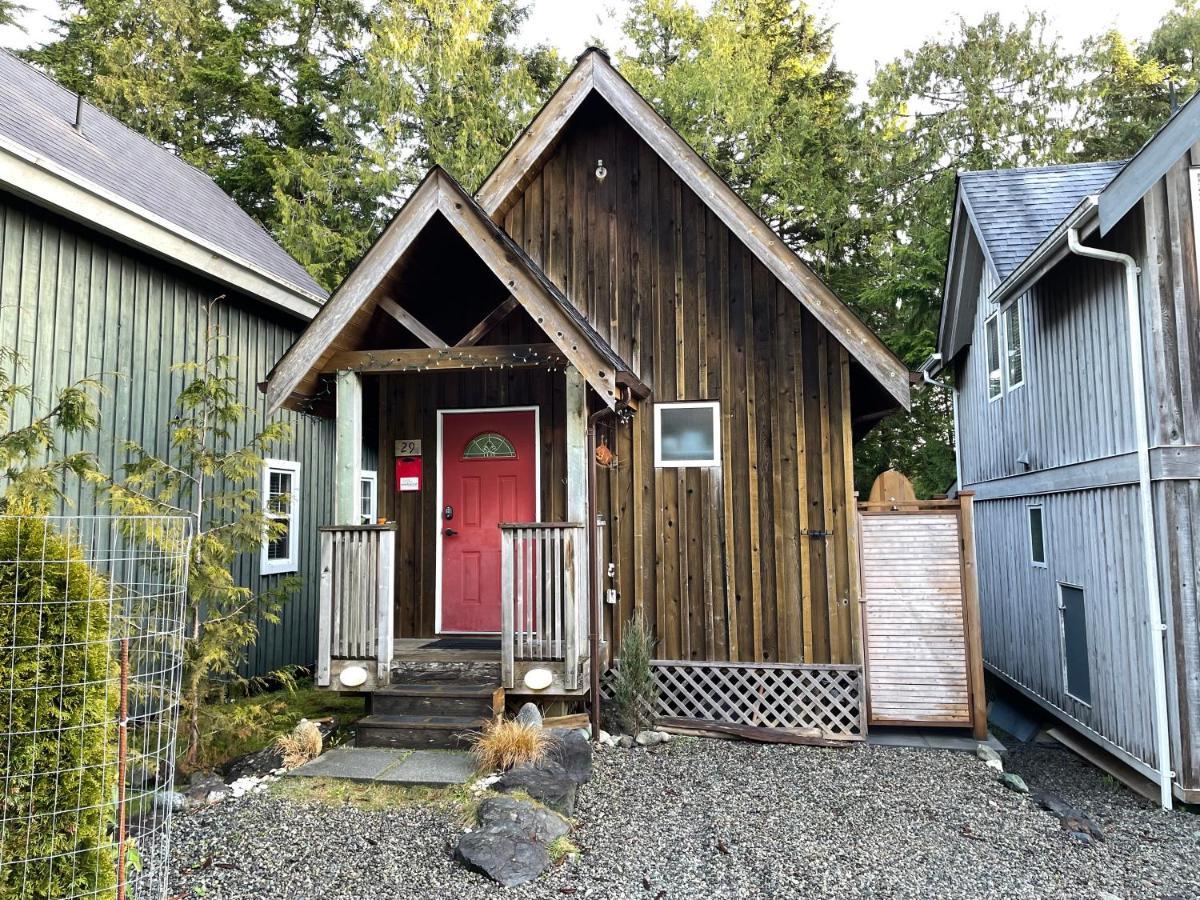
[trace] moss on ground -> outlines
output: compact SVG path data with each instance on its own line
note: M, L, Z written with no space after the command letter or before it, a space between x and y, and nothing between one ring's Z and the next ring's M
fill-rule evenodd
M357 782L344 779L296 777L286 777L270 785L270 792L274 795L297 803L311 803L336 806L347 806L366 811L378 811L415 806L427 806L451 810L464 818L473 815L477 800L471 793L468 785L459 785L443 788L392 784L384 782Z

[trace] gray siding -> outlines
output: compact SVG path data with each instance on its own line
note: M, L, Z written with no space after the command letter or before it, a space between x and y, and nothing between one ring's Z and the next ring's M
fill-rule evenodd
M1025 384L993 401L988 401L984 326L991 311L987 299L996 284L986 268L981 281L971 345L959 374L960 453L964 488L979 482L1121 454L1134 450L1124 306L1123 272L1118 265L1071 257L1020 298L1025 360ZM1031 461L1028 470L1016 460L1024 454Z
M1140 573L1137 487L1120 487L976 503L976 533L984 657L988 665L1058 708L1063 713L1150 766L1155 765L1151 672L1143 584ZM1061 581L1085 589L1092 698L1090 707L1073 699L1065 692L1057 586ZM1042 504L1047 567L1033 566L1030 557L1026 507Z
M104 471L118 475L126 457L122 444L132 440L160 455L168 454L168 420L185 375L171 371L171 365L199 358L203 343L203 306L226 291L0 193L0 344L17 350L29 364L23 380L35 386L32 401L17 402L13 424L23 424L63 386L84 376L100 376L108 391L100 399L101 425L97 432L73 439L67 449L94 451ZM301 461L301 591L286 608L279 624L265 626L247 668L258 674L288 663L310 663L315 657L317 526L330 521L329 474L332 470L333 428L329 421L287 412L294 434L290 445L274 448L270 455ZM238 440L244 440L263 424L264 402L256 387L304 325L277 315L245 298L227 297L215 306L216 321L225 338L221 350L236 357L235 368L244 401L257 413L238 428ZM267 581L258 575L258 554L246 554L235 569L241 583L260 589ZM98 512L91 488L70 484L67 497L78 513Z

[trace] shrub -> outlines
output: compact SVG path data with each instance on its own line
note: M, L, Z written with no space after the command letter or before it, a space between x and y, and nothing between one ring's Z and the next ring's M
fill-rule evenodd
M280 736L276 742L276 746L281 755L283 766L288 769L295 768L317 758L322 753L323 743L321 732L316 724L306 719L302 719L291 732Z
M550 738L540 726L522 723L515 720L498 717L487 724L481 732L475 736L472 752L479 764L480 769L486 771L507 770L518 766L540 762L549 747Z
M0 831L0 897L18 896L38 900L80 895L107 897L114 893L116 855L112 837L117 756L117 706L116 665L107 642L110 632L107 582L84 562L80 549L41 517L0 517L0 685L5 685L8 738L0 741L0 774L6 783L0 816L6 824Z
M621 637L618 665L615 672L613 691L618 725L633 735L653 725L655 703L657 699L657 691L650 665L654 640L640 613L635 613L627 622Z

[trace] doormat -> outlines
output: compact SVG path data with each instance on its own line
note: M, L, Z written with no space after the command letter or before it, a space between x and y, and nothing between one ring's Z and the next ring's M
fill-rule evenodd
M440 650L464 650L493 651L500 652L500 640L496 638L441 638L421 645L421 649Z

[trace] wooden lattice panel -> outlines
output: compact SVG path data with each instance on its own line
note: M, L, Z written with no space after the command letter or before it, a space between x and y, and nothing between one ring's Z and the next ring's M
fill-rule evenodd
M658 693L655 714L660 717L693 718L723 723L786 729L819 729L827 739L864 740L866 733L862 670L859 666L675 661L660 660L651 662ZM611 672L602 683L602 698L611 699Z

